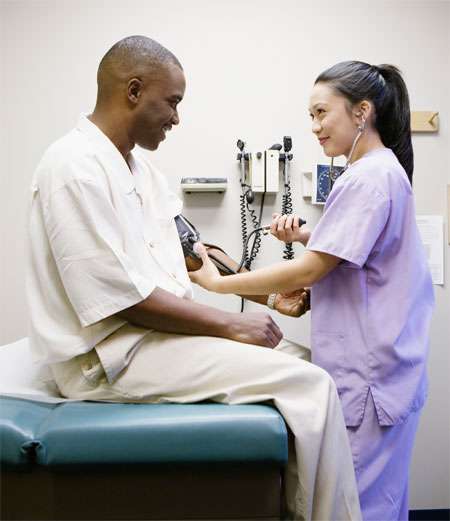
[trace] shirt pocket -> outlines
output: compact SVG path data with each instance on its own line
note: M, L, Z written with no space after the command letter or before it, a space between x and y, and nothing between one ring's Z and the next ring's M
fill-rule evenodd
M80 366L81 372L84 378L89 385L94 388L102 383L106 383L106 375L103 367L94 348L91 351L87 353L82 357Z

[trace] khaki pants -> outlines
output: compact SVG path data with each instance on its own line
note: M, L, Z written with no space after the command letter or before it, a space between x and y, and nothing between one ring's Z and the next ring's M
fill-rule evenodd
M95 350L66 362L53 365L52 370L61 393L69 398L126 402L172 403L189 403L208 400L226 404L246 404L270 400L283 416L294 436L295 451L290 456L286 472L286 491L288 507L294 519L326 521L359 520L361 516L350 447L339 400L334 383L326 372L303 359L308 351L285 341L274 350L219 338L148 332L127 368L123 370L113 384L109 384ZM106 348L107 338L102 344L102 349Z

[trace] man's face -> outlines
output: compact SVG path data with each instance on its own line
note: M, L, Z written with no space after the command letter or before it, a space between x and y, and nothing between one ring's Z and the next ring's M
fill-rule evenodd
M177 110L177 106L184 96L185 88L185 78L183 72L177 65L168 64L161 67L156 78L150 80L143 78L143 85L139 96L139 100L135 107L135 115L131 138L137 145L149 150L156 150L168 131L180 121Z

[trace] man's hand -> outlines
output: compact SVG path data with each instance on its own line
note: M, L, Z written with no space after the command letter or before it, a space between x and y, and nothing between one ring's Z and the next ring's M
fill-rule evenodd
M160 288L155 288L149 296L141 302L134 305L117 313L119 317L135 325L170 333L219 337L270 348L275 347L282 338L282 333L269 314L263 313L231 313L197 303L191 300L181 298Z
M275 298L274 307L275 310L282 314L293 317L299 317L307 312L310 308L310 289L300 289L291 293L283 294L277 294Z
M311 233L309 229L304 226L299 226L299 216L293 214L287 215L282 215L275 213L272 216L272 220L270 232L273 235L279 240L286 243L301 242L305 247L309 240Z
M272 348L276 347L283 337L282 332L269 314L261 313L234 313L227 326L223 336L232 340L245 343L254 344L265 347Z

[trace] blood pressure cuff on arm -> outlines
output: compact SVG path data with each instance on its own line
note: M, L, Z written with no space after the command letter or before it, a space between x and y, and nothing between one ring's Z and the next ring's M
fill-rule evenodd
M204 243L209 257L217 267L222 275L228 275L237 273L238 263L228 256L228 255L224 250L217 246L209 243ZM194 255L189 255L185 257L185 261L188 271L194 271L200 269L202 265L201 259L194 253ZM241 271L248 271L244 269L241 269Z
M201 268L202 264L202 259L193 251L193 245L200 240L200 235L193 225L182 215L175 216L175 220L179 236L183 249L187 271L195 271ZM299 317L310 309L310 291L302 289L289 296L285 296L277 294L275 298L274 307L278 312L290 316ZM204 243L207 250L208 255L217 267L222 275L236 274L239 264L231 258L228 255L224 250L217 246L212 244ZM249 296L241 295L245 298L263 305L268 305L268 295L255 295ZM246 268L242 267L240 272L248 271Z
M193 247L196 242L200 241L200 235L196 228L182 215L175 216L175 221L182 246L186 265L188 271L194 271L200 269L202 262L199 256L194 252ZM235 274L239 264L229 257L224 250L217 246L209 243L204 243L208 254L211 259L223 275Z

